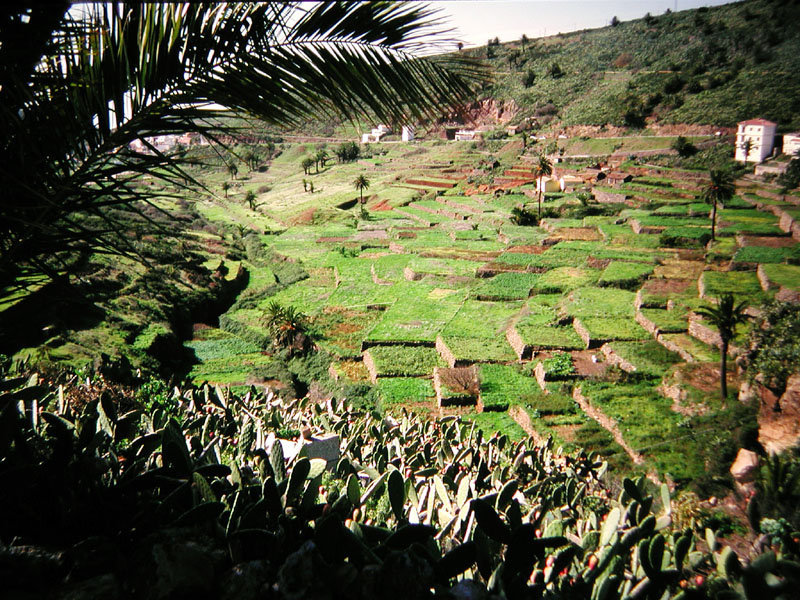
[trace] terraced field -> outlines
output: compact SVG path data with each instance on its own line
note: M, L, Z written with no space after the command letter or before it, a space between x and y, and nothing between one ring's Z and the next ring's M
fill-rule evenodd
M796 216L799 198L766 205L756 183L718 212L717 240L710 244L709 208L699 200L704 173L642 165L628 167L634 180L611 189L623 202L582 204L576 194L548 194L544 204L548 215L537 228L514 225L510 219L513 208L534 202L532 184L525 181L510 191L472 178L469 164L482 156L469 144L425 144L410 149L397 145L382 155L363 218L345 202L357 196L341 184L367 167L341 164L324 168L319 187L335 190L310 199L282 188L267 194L258 213L287 225L248 243L249 288L220 320L221 333L206 332L188 344L199 358L192 378L227 384L270 384L281 378L271 368L261 319L269 302L291 305L309 316L331 361L330 374L341 381L375 385L382 409L392 412L405 405L433 412L466 414L487 428L554 438L558 445L593 449L628 470L679 481L698 479L731 450L730 435L753 417L734 402L720 404L717 389L685 377L665 396L664 384L686 369L718 369L717 333L693 311L729 290L754 308L773 296L796 297L800 292ZM703 404L693 415L673 410L675 393ZM266 176L298 178L287 162L278 162ZM500 170L520 178L530 166L521 160ZM319 217L290 226L313 206ZM748 332L745 326L733 344L742 346ZM585 402L581 405L572 396L577 389Z

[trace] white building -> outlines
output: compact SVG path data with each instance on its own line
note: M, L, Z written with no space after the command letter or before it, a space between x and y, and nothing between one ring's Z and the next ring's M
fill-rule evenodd
M742 162L762 162L771 155L774 144L774 140L777 124L763 119L752 119L738 123L736 139L736 147L735 160Z
M465 130L461 129L463 130L458 130L455 134L455 141L474 141L478 133L474 130Z
M402 128L401 138L403 142L409 142L414 140L415 136L415 130L413 126L408 125L404 125Z
M362 143L373 143L380 142L381 138L392 131L387 125L381 124L377 127L372 129L370 133L366 133L362 134Z
M576 189L584 187L585 183L583 179L579 177L571 175L563 175L559 180L559 184L561 192L570 192Z
M782 154L789 156L794 157L800 149L800 132L795 132L793 133L788 133L783 136Z
M544 176L545 177L538 178L536 182L536 191L539 192L540 191L544 193L552 193L561 191L560 184L558 179L554 177Z

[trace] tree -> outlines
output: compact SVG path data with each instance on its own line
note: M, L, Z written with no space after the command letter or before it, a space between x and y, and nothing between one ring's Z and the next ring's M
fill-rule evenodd
M744 153L744 162L747 163L748 161L749 155L752 150L753 144L751 138L747 138L740 144L740 148Z
M305 354L313 348L313 340L314 334L307 317L301 312L292 306L285 307L273 300L267 307L263 317L262 322L269 332L273 340L274 348L281 350L287 350L290 356L297 354Z
M520 39L521 46L523 50L525 49L527 42L528 44L529 39L526 34L522 34L521 38Z
M304 178L303 177L302 181L304 189L304 191L308 191L307 190L308 181Z
M619 25L620 23L620 21L616 15L614 16L613 16L610 22L611 27L615 27Z
M257 198L255 192L252 190L248 190L245 195L244 200L248 205L250 210L253 211L255 210L255 202Z
M729 344L735 335L736 327L748 320L745 312L747 305L746 300L736 304L733 294L725 293L718 297L716 305L699 308L695 311L715 326L719 333L721 341L720 350L720 374L721 398L724 405L727 399L727 356Z
M783 188L784 193L799 186L800 186L800 151L799 149L790 162L785 172L777 177L777 181Z
M765 304L761 314L750 331L750 350L748 354L748 377L752 380L757 380L774 391L778 399L784 393L789 377L800 371L800 306L789 302L772 301Z
M705 188L702 193L702 197L705 202L712 205L711 228L711 240L715 241L716 216L718 203L723 203L731 199L735 192L735 186L733 176L729 171L721 170L710 170L710 182Z
M369 179L365 177L365 175L361 174L352 182L356 190L360 192L360 204L364 205L363 190L370 188L370 183Z
M360 154L360 149L359 145L352 141L348 142L344 142L338 146L334 152L336 155L340 163L352 162L357 159Z
M684 136L678 136L674 141L671 146L681 157L686 158L692 156L697 152L697 148Z
M228 181L224 181L221 186L222 189L224 193L224 196L227 200L228 194L228 192L230 188L230 184Z
M164 155L153 146L151 136L195 132L216 143L235 133L230 116L259 118L270 126L291 127L312 115L350 119L368 113L385 123L438 117L443 109L470 100L473 90L487 79L487 70L467 55L417 56L426 45L451 43L431 9L418 5L385 2L289 3L102 3L82 5L81 10L68 12L69 3L12 4L3 11L0 33L0 142L4 159L0 163L0 283L12 281L23 271L38 271L58 278L87 253L98 250L137 258L138 251L125 234L133 221L150 227L142 208L164 192L138 183L144 173L169 186L201 187L184 169L185 157Z
M324 169L325 162L329 155L325 149L319 149L315 154L314 158L315 164L315 169L318 173L320 164Z
M313 158L309 157L305 157L301 162L301 165L305 174L308 175L311 167L315 164L315 162Z
M231 177L231 179L236 179L236 177L238 173L238 169L237 165L233 162L231 162L227 164L227 169Z
M542 154L533 169L534 176L537 178L538 214L538 219L541 219L542 205L542 198L544 185L543 178L552 174L552 162L543 154Z

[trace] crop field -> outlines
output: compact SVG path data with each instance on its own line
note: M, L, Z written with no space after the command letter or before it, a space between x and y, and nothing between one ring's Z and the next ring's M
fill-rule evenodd
M265 173L254 174L223 203L206 208L206 214L221 220L243 190L267 184L254 211L239 206L230 217L238 222L254 213L243 256L225 259L229 271L246 268L250 281L216 327L200 331L186 345L198 360L190 374L195 382L278 385L292 376L272 365L273 348L264 327L264 315L271 303L293 307L307 316L317 347L325 354L338 381L361 386L372 384L379 409L390 412L408 406L427 414L453 409L489 431L501 431L516 439L531 433L567 448L582 447L602 455L623 471L687 480L700 476L708 459L709 419L734 420L742 416L721 407L713 389L697 391L693 398L707 407L693 416L676 412L661 390L662 380L682 365L718 366L719 350L689 325L695 310L728 291L755 307L778 294L800 290L799 248L759 200L757 185L719 209L716 241L711 243L710 206L697 201L705 173L640 166L632 182L606 190L628 196L626 205L583 204L574 194L546 194L543 207L549 211L539 226L521 226L510 221L514 207L538 210L528 184L494 194L491 184L474 182L468 175L488 152L475 144L437 142L370 146L372 156L354 163L336 164L331 160L305 178L314 180L314 193L303 191L301 161L315 146L289 145ZM434 377L434 369L473 367L477 377L476 397ZM531 168L513 157L494 172L506 180ZM363 210L351 181L361 173L370 179ZM587 415L571 396L576 387L603 418ZM635 463L615 435L643 457ZM593 146L584 140L570 143L570 149ZM686 438L686 447L673 447L669 440ZM209 256L209 265L217 266L221 259ZM698 458L685 460L689 448Z

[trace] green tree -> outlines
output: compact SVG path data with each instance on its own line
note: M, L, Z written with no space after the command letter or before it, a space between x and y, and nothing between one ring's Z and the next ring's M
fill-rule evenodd
M167 185L200 186L184 169L186 157L158 152L150 141L153 135L195 132L216 143L235 133L230 117L257 117L270 126L294 126L312 115L350 119L366 113L383 122L405 122L440 116L442 109L470 100L473 90L487 79L487 70L465 54L418 57L424 45L447 41L435 13L423 6L387 2L287 3L102 3L81 5L81 11L68 11L70 3L13 4L4 11L0 39L0 142L3 148L0 176L4 197L0 207L0 283L12 281L22 272L34 270L58 277L87 252L98 250L135 257L139 254L125 233L134 221L149 227L144 207L159 194L153 186L139 186L140 175L147 174Z
M552 174L552 162L543 154L542 154L533 169L534 176L537 178L538 184L537 182L538 214L538 219L541 220L542 204L542 200L544 184L543 180L545 176L548 176Z
M274 348L281 350L287 350L290 355L304 354L311 350L314 345L313 341L314 335L308 317L292 306L285 307L273 300L266 308L262 321L272 337Z
M672 149L676 151L680 157L687 158L697 153L697 149L685 136L678 136L671 145Z
M231 177L231 179L236 179L238 173L238 169L237 165L233 162L229 162L227 165L227 169L229 174Z
M750 351L748 355L748 377L752 380L757 380L773 390L779 398L785 390L788 379L791 375L800 372L800 305L788 302L773 301L764 305L761 314L751 330L750 339Z
M255 210L255 203L257 198L255 192L252 190L248 190L245 195L244 200L247 203L250 210L253 211Z
M719 203L724 203L732 198L735 192L735 185L733 176L731 172L724 170L710 170L710 182L704 189L702 193L702 197L705 202L712 205L711 228L711 240L715 241L716 220L717 208Z
M724 405L727 399L727 355L730 341L734 338L737 326L747 321L746 309L748 305L746 300L736 304L733 294L725 293L718 297L717 304L699 308L695 311L707 320L717 328L721 339L720 352L720 374L721 398Z
M740 148L744 154L744 160L745 164L748 162L750 151L751 153L753 144L751 139L747 138L740 144Z
M783 187L784 193L799 186L800 186L800 151L800 149L790 161L786 171L777 178L778 183Z
M370 181L365 175L361 174L353 181L353 185L360 194L360 204L363 205L364 201L363 192L370 187Z
M228 192L230 188L230 184L228 181L224 181L221 186L222 190L224 192L224 196L227 200L228 196Z
M308 175L311 168L315 163L314 159L310 157L306 157L301 161L301 165L305 174Z
M316 152L314 156L315 165L315 169L318 173L320 165L324 168L325 162L329 155L325 149L321 149Z

